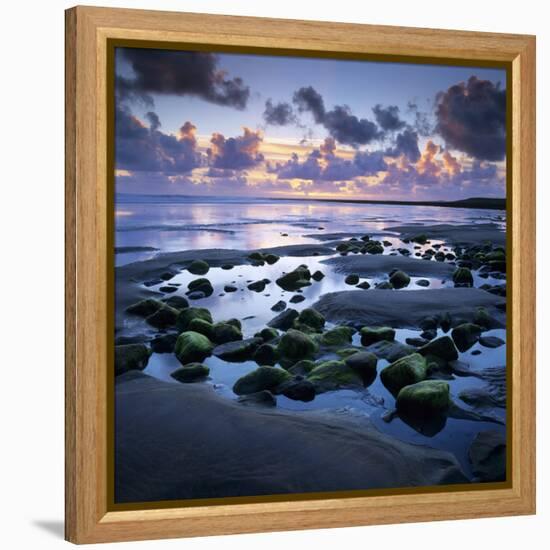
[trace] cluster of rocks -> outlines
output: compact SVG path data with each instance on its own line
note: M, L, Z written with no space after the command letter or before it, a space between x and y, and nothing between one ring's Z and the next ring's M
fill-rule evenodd
M380 241L371 239L369 235L365 235L360 238L352 237L347 241L339 243L336 247L336 251L342 255L353 254L382 254L384 251L384 244Z

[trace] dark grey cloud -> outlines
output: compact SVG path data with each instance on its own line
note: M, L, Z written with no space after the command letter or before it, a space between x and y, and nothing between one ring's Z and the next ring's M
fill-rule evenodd
M418 136L417 132L409 128L396 135L395 145L385 151L385 155L396 158L404 154L410 162L416 162L420 157L420 151L418 145Z
M367 144L383 136L375 123L364 118L359 118L353 114L348 106L344 105L335 106L332 110L326 110L322 96L311 86L307 87L303 87L296 91L293 96L293 101L297 106L299 112L303 112L307 111L311 113L315 122L324 126L331 136L340 143L350 145L354 147Z
M134 172L138 171L147 172L161 172L167 175L187 173L202 164L202 155L198 152L195 136L195 126L188 121L180 129L178 136L164 133L158 130L160 123L158 116L153 111L146 114L150 127L145 126L139 119L132 115L131 111L126 107L118 105L115 115L115 165L117 169L122 169Z
M267 125L278 126L283 126L295 123L297 122L296 116L291 105L286 102L281 102L274 104L271 99L268 99L265 104L263 115L264 120Z
M130 66L135 74L132 78L119 76L116 81L116 91L120 100L140 100L151 105L151 94L194 95L212 103L244 109L250 96L250 90L239 76L231 78L218 66L218 57L214 54L206 52L184 51L132 48L121 48L118 53Z
M378 104L372 109L378 124L384 131L396 131L405 127L406 123L400 119L399 112L399 107L394 105L385 108Z
M237 170L253 167L264 160L264 156L259 151L260 146L263 139L259 131L254 131L244 127L242 136L233 137L227 138L223 135L219 133L213 133L211 140L211 146L207 151L209 165L215 168Z
M416 131L420 136L425 137L430 137L433 133L433 125L431 121L431 115L426 111L422 110L416 101L409 101L407 104L407 112L414 117L414 121L413 126ZM430 109L430 111L433 111L433 104Z
M441 92L437 97L436 117L437 121L436 131L444 138L448 146L464 152L480 160L501 160L505 157L506 149L506 90L500 88L500 84L485 80L480 80L473 75L468 81L452 86L445 92Z

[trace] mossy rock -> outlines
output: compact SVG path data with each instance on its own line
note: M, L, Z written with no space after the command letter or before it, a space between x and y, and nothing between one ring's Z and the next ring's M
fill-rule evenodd
M242 324L240 320L235 318L233 318L223 321L223 323L234 326L235 327L242 331Z
M363 248L364 252L370 254L383 254L384 250L383 244L378 241L375 241L371 240L367 242Z
M297 362L287 369L291 374L295 375L306 376L310 372L317 366L315 362L308 359L304 359Z
M217 344L222 344L234 341L242 340L243 336L241 330L237 327L232 324L226 323L216 323L213 327L213 341Z
M427 364L425 358L421 355L417 353L413 353L398 360L392 363L381 371L380 378L385 387L396 397L400 390L406 386L419 382L425 379L427 374Z
M181 311L181 310L189 307L189 303L184 297L180 296L171 296L162 300L167 305Z
M199 362L210 356L214 347L212 343L205 335L192 331L185 331L177 339L174 352L178 359L183 365L194 362Z
M464 323L454 328L451 333L452 338L456 346L460 352L464 352L471 348L478 341L482 331L481 327L472 323Z
M419 234L414 236L409 239L410 241L415 243L422 244L420 245L426 244L427 240L428 240L426 235L424 234Z
M277 255L273 254L266 254L264 260L270 265L272 265L276 263L281 258Z
M165 305L154 313L146 318L146 322L150 325L158 329L164 329L169 327L173 327L176 323L180 311L176 309L169 306Z
M277 348L271 344L265 343L257 348L253 356L253 360L260 365L275 365L277 362Z
M400 270L396 270L391 276L389 280L393 287L397 289L403 288L408 286L410 282L410 278L408 274Z
M211 295L214 291L211 283L208 279L204 278L200 278L192 281L188 284L188 295L195 292L201 292L207 297Z
M238 379L233 386L233 392L238 395L242 395L251 394L266 390L273 391L281 384L291 379L292 375L282 368L269 366L261 366Z
M195 275L204 275L209 271L210 267L206 261L202 260L194 260L187 268L189 272Z
M345 284L352 285L357 285L359 282L359 276L356 274L349 274L345 279Z
M360 329L361 338L361 342L363 346L368 346L376 342L383 341L393 341L395 338L395 330L389 327L364 327Z
M268 327L277 329L285 331L292 327L295 321L299 316L298 312L291 308L289 308L279 314L267 323Z
M463 267L459 267L454 271L452 278L455 285L462 286L473 286L473 277L471 272L469 268Z
M334 360L330 360L319 363L308 375L306 379L315 385L317 393L321 393L342 388L357 387L362 387L363 383L360 376L343 361Z
M367 352L359 352L353 354L345 359L345 364L358 374L361 378L365 386L371 385L375 380L377 373L377 358L373 353Z
M279 334L277 330L275 329L276 328L266 327L259 332L259 336L265 341L263 342L269 342L277 338L278 338Z
M190 307L181 311L178 316L176 323L177 328L181 331L187 330L191 321L197 318L213 323L212 317L208 309L204 308L196 307Z
M289 291L293 291L306 286L310 285L311 274L309 270L306 266L300 266L292 271L283 275L276 280L276 284L285 290Z
M419 348L419 353L425 356L430 355L434 355L448 361L452 361L458 359L458 352L450 336L443 336L438 338Z
M204 335L212 341L214 337L214 325L208 321L201 318L192 319L187 328L188 330L199 333Z
M194 362L196 363L189 363L177 369L170 374L171 377L180 382L185 383L190 383L198 381L203 380L209 375L210 369L206 366L200 363Z
M362 348L349 347L347 348L342 348L335 351L335 352L340 358L345 359L350 356L359 352L363 351Z
M306 325L312 328L317 331L321 330L325 324L325 317L316 310L312 308L306 308L300 312L298 318L298 322L302 324Z
M310 336L300 331L293 329L289 329L281 338L278 345L277 351L279 355L287 359L294 360L299 360L313 356L317 350L317 345Z
M261 338L247 338L249 339L240 340L218 345L212 351L213 355L229 362L242 362L251 359L258 347L264 343Z
M355 329L351 327L344 326L340 326L332 329L326 332L322 335L320 340L322 345L329 346L341 346L351 342L353 334L355 333Z
M474 324L480 325L483 329L487 330L500 327L500 325L490 314L487 309L483 307L479 307L476 311L473 320Z
M249 254L248 257L251 260L261 262L259 261L264 261L264 254L258 251L256 251Z
M147 365L151 353L148 347L144 344L141 343L137 344L128 344L115 346L115 375L117 376L131 370L143 370Z
M429 419L433 416L444 415L450 407L450 399L449 384L440 380L424 380L401 389L397 396L396 403L396 407L400 416L422 419L423 418Z
M131 314L136 315L143 317L147 317L153 314L164 306L164 303L158 300L149 298L140 301L128 307L126 311Z

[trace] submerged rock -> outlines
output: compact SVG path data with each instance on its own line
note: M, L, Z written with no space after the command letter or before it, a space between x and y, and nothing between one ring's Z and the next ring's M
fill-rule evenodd
M433 355L447 361L452 361L458 359L458 353L452 339L448 336L443 336L434 340L433 340L418 350L420 354L425 355L423 356Z
M472 466L473 474L481 481L487 482L494 481L506 481L506 440L504 435L494 430L486 430L478 433L469 449L468 456Z
M208 375L210 371L209 367L206 366L200 363L189 363L177 369L170 374L171 377L180 382L185 383L190 383L205 379Z
M385 387L395 396L399 393L401 389L408 385L415 384L424 380L427 374L427 364L425 358L418 353L413 353L398 360L392 363L381 371L380 378Z
M253 394L264 390L273 391L281 384L291 379L293 377L285 370L279 367L261 366L238 379L233 386L233 392L238 395Z
M312 401L315 397L316 391L314 384L307 380L303 379L293 379L282 383L275 389L276 393L281 394L290 399L306 402Z
M216 346L213 350L212 354L226 361L233 362L242 362L251 359L258 347L263 344L262 338L257 338L256 337L227 343Z
M117 376L131 370L143 370L147 365L151 353L148 347L144 344L127 344L115 346L115 375Z
M203 360L211 354L214 347L211 341L205 335L192 331L188 331L181 333L176 342L174 351L177 358L183 365L194 362L199 362Z
M505 341L500 338L496 336L483 336L479 338L479 342L483 347L492 348L497 348L505 344Z
M244 405L253 406L257 406L270 408L275 407L277 403L276 398L270 391L266 390L261 391L257 392L240 396L237 401Z
M395 330L390 327L364 327L360 329L361 338L361 342L363 346L368 346L376 342L384 340L385 341L393 341L395 338Z
M210 268L209 264L205 261L201 260L194 260L187 268L189 272L195 275L203 275L208 272Z
M460 352L464 352L471 348L478 341L482 331L482 328L475 324L471 323L464 323L454 328L451 333L452 338L456 346Z

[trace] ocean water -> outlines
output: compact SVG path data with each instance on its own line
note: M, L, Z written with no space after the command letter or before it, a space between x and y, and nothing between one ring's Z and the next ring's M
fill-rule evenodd
M384 249L384 254L395 254L396 248L407 248L414 254L441 242L431 238L431 244L415 249L415 243L403 243L396 232L387 231L387 227L409 224L425 225L439 224L468 225L492 222L505 228L505 211L418 206L382 205L252 199L210 199L183 197L160 197L119 195L116 200L115 241L117 249L116 266L150 258L162 252L216 248L251 250L283 245L330 242L364 234L390 241L392 245ZM242 321L244 337L250 337L276 315L270 308L279 300L289 301L295 292L285 292L272 281L261 294L246 289L247 283L265 278L275 281L281 274L305 263L312 272L319 269L326 275L323 280L303 289L304 301L288 306L298 310L309 307L325 293L354 288L345 284L344 277L322 262L326 257L285 257L275 264L256 267L248 265L237 266L228 271L212 267L207 275L214 288L213 295L192 304L210 309L215 321L236 317ZM432 437L422 435L397 418L389 423L382 420L383 415L394 408L395 400L378 379L370 387L362 391L344 390L325 393L306 403L277 396L277 407L294 410L326 409L368 415L380 430L408 442L428 445L453 452L467 474L471 473L467 455L468 448L478 431L489 429L505 431L505 410L496 408L487 412L499 423L449 419L443 429ZM211 368L209 383L222 395L229 399L237 399L231 388L238 378L257 367L255 362L229 363L211 356L203 362ZM506 345L493 349L482 348L479 343L459 356L473 371L506 364ZM173 383L170 373L180 366L174 354L154 354L150 359L145 373ZM485 382L473 377L458 377L449 381L453 399L465 409L470 410L458 397L460 390L482 386ZM123 334L154 333L142 320L127 318ZM179 285L176 294L185 295L188 283L196 277L184 270L168 282ZM453 287L451 280L429 278L430 288ZM482 278L474 272L474 285L503 284L502 280ZM419 336L420 331L399 329L396 339L403 342L408 337ZM397 292L414 291L423 288L414 284L418 277L412 277L411 285ZM506 339L506 330L495 330L484 334ZM227 283L238 287L238 292L224 293L223 288ZM374 285L382 278L361 278ZM388 363L382 360L378 364L378 372ZM444 252L451 251L451 247L441 246ZM475 350L483 351L480 355L472 355ZM357 334L353 343L360 345Z

